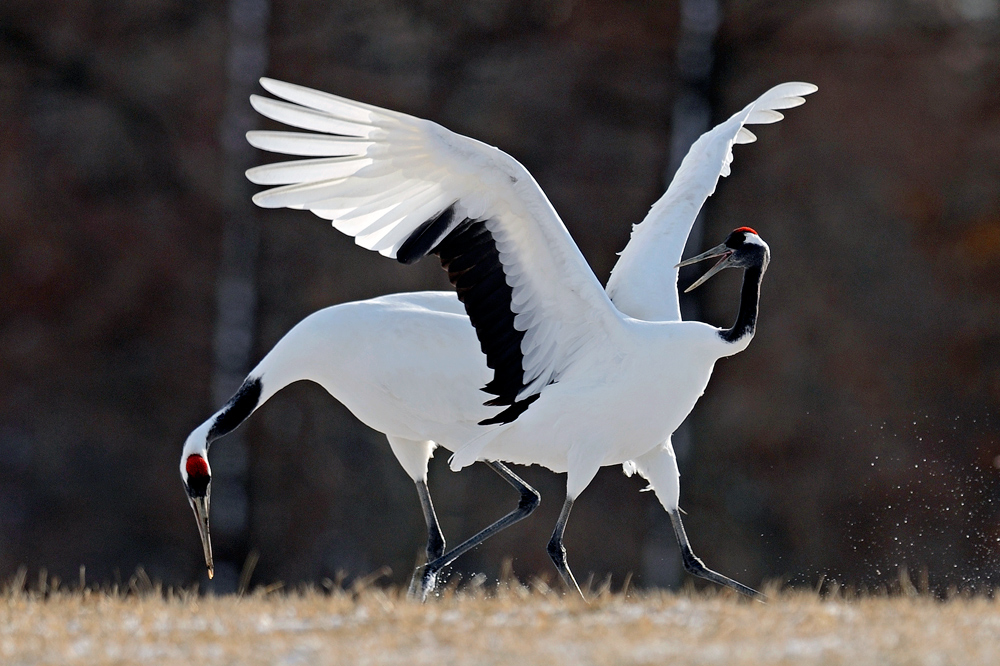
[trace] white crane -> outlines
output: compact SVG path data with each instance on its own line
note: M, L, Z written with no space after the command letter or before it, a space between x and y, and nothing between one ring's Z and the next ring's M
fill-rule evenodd
M319 382L364 422L387 435L394 452L416 484L428 523L428 562L421 583L425 595L440 568L503 527L529 514L539 496L498 461L537 463L568 474L566 500L548 549L566 583L576 588L561 541L572 503L602 465L619 464L647 479L672 519L687 571L750 595L758 593L707 568L692 554L678 511L679 482L670 436L700 397L716 359L743 350L753 334L758 286L767 262L767 247L750 228L738 229L720 246L685 263L716 255L724 258L700 282L728 265L747 269L737 326L723 331L701 323L680 321L676 267L696 214L732 161L731 145L755 140L744 124L780 121L778 110L799 105L816 86L797 82L777 86L695 142L666 193L636 228L604 292L530 174L506 154L430 122L265 78L263 87L287 102L253 96L253 107L268 117L300 128L327 133L251 132L247 138L260 149L318 158L262 166L247 172L253 182L281 186L256 195L259 206L308 208L368 248L409 263L431 252L440 255L475 327L478 341L452 292L405 294L327 308L301 322L265 357L230 403L188 436L180 468L196 516L210 569L208 444L233 429L278 390L299 378ZM519 508L447 554L425 486L427 462L436 443L454 451L453 469L483 459L522 492ZM497 397L484 404L479 389L484 388Z

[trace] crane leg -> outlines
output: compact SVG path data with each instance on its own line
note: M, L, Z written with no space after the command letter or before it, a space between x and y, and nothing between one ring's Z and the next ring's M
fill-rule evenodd
M679 510L668 511L671 520L676 538L681 551L684 568L690 574L732 589L744 595L762 602L766 602L766 596L754 589L707 568L704 564L693 552L684 529Z
M561 577L568 588L575 591L586 600L575 579L566 559L566 550L563 543L563 537L567 521L574 502L572 498L567 496L558 518L550 540L547 546L547 551Z
M440 527L425 480L416 481L416 485L428 531L428 538L426 548L426 560L430 562L442 556L445 552L446 542Z
M414 582L419 578L420 582L416 585L411 584L410 595L425 600L428 593L434 589L438 573L460 556L479 545L492 536L530 515L541 501L540 494L503 464L495 461L487 463L493 470L519 491L521 495L517 508L446 553L429 562L414 573Z
M446 542L438 521L430 495L425 480L414 481L427 527L426 562L432 562L440 558L445 553ZM414 574L410 581L409 594L414 595L420 584L420 568Z

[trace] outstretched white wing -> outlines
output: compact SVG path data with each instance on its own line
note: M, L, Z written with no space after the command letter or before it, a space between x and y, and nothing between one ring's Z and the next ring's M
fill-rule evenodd
M513 421L547 384L557 380L578 353L619 327L621 318L549 202L525 167L500 150L452 132L435 123L286 83L262 78L262 86L283 101L253 96L250 102L260 114L311 133L257 131L248 133L248 141L259 149L311 158L251 168L246 175L254 183L279 186L260 192L252 200L261 207L306 209L332 221L335 228L354 237L359 245L408 264L430 253L439 255L466 308L495 376L485 389L498 397L487 404L510 406L486 424Z
M642 223L634 227L631 238L613 270L606 290L620 312L639 319L665 321L680 320L676 265L680 260L691 229L706 199L713 194L720 176L728 176L733 158L732 148L734 144L751 143L757 138L745 125L775 123L784 117L778 110L796 107L806 102L803 97L816 91L817 86L807 83L791 82L775 86L727 120L701 136L692 146L682 162L665 194L654 204Z

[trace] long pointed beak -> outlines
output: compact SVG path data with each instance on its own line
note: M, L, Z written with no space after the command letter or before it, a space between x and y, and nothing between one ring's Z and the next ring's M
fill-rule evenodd
M211 580L214 575L214 565L209 524L209 517L210 495L206 493L205 497L191 497L190 502L195 515L203 548L205 560L208 571L208 576Z
M686 289L684 293L688 293L705 282L717 273L729 266L730 259L734 251L723 243L701 254L678 263L675 267L681 267L693 264L708 259L718 257L723 257L718 262L695 282Z

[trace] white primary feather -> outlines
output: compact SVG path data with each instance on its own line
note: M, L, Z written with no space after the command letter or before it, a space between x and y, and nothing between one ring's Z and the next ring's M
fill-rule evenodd
M330 157L286 162L275 165L269 165L263 170L254 168L247 170L246 175L251 182L261 185L280 185L291 184L320 179L339 179L354 175L357 171L372 163L369 160L352 156L345 157Z
M288 125L314 131L353 137L368 137L378 129L366 121L358 122L337 117L328 113L281 101L256 95L251 95L250 100L252 107L266 117Z
M297 132L275 131L254 131L247 134L248 143L259 149L282 154L323 157L332 156L364 155L366 150L371 146L372 142L369 138L334 136L328 136ZM263 197L258 203L255 197L255 202L264 207L271 207L266 205L267 197ZM265 171L259 167L257 171Z

